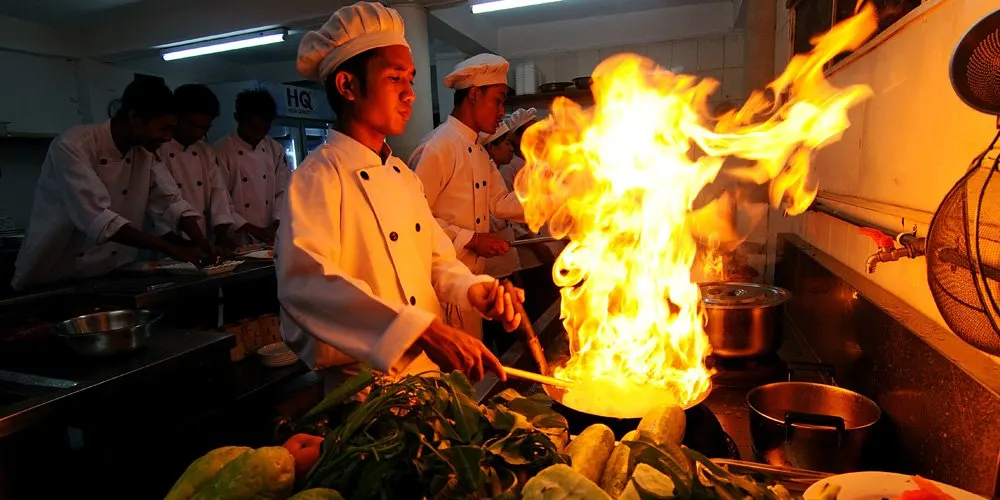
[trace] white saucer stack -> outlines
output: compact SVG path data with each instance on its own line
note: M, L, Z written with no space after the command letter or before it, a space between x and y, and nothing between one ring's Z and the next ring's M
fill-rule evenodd
M261 347L257 352L260 357L263 364L270 367L284 367L295 363L298 359L295 353L290 350L283 342L278 342Z

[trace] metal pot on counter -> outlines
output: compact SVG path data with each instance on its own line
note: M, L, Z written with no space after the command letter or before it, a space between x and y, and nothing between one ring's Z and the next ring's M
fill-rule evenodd
M63 339L67 346L78 354L90 356L107 356L129 352L145 347L150 337L151 325L162 317L160 313L147 310L116 310L83 315L69 319L56 325L55 334Z
M752 443L755 453L770 464L834 473L857 471L864 447L881 415L881 410L875 402L857 393L836 386L803 382L778 382L754 388L747 395Z
M776 352L781 343L781 330L783 311L783 304L791 298L791 293L783 288L751 283L723 282L700 283L702 299L707 313L706 332L709 338L713 355L726 358L740 358L761 357Z

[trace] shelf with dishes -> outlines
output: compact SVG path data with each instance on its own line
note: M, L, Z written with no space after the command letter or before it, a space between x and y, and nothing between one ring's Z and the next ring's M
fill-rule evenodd
M593 97L590 87L591 77L579 77L570 82L552 82L540 85L537 93L507 96L507 105L513 108L528 107L536 107L547 108L556 97L565 97L585 106L593 104Z

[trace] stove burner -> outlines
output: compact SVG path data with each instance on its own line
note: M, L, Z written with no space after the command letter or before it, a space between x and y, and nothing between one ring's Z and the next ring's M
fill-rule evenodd
M761 358L734 359L711 356L706 360L706 364L709 369L715 369L716 373L712 377L713 385L719 387L751 388L756 386L787 379L789 366L775 353Z

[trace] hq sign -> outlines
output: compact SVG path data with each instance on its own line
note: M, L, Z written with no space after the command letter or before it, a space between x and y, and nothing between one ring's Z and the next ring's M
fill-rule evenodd
M313 95L311 90L302 88L289 86L284 86L286 115L291 116L313 117L315 114L315 110L313 106Z
M320 120L333 120L334 115L323 91L307 88L268 82L256 82L256 87L267 90L274 98L278 106L278 115L284 117L313 119Z

